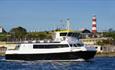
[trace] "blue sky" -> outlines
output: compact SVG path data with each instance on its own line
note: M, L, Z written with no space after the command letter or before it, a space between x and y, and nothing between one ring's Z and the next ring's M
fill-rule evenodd
M115 1L113 0L0 0L0 25L2 26L8 31L12 28L14 27L21 26L25 28L29 31L34 31L34 30L38 31L51 30L57 27L61 27L66 24L65 22L66 18L70 18L71 20L71 29L76 30L78 30L82 28L86 28L91 30L92 22L92 16L95 15L96 15L97 19L97 30L100 31L106 30L110 28L111 28L115 29ZM60 21L63 20L63 22Z

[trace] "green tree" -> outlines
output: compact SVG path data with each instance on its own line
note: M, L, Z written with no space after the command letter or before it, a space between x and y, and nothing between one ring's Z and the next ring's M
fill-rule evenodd
M47 35L43 33L42 33L40 34L39 35L39 39L41 40L46 39Z
M99 41L95 44L103 46L104 44L104 42L103 41Z
M5 33L0 33L0 41L7 41L7 39L11 36L9 34Z
M10 32L13 38L18 40L23 39L24 39L27 33L27 30L25 28L18 26L20 27L12 28L10 31Z
M115 41L115 32L105 32L103 33L104 37L112 37Z
M97 44L102 46L105 45L111 45L113 41L111 40L101 40L103 41L98 41Z

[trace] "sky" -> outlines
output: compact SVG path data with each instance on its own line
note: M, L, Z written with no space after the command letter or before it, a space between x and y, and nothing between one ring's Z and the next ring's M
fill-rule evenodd
M69 18L71 23L71 29L75 30L79 30L83 28L85 28L91 30L92 26L92 16L95 15L96 15L97 21L97 30L100 31L107 30L110 28L115 29L115 0L0 0L0 26L5 27L3 28L7 31L9 31L14 27L16 27L21 26L27 29L27 31L46 31L61 27L61 28L65 26L66 26L66 19Z

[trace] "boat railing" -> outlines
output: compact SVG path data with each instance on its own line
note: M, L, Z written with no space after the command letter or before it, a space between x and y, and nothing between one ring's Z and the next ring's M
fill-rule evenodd
M60 41L48 40L35 40L31 41L23 41L23 43L60 43Z

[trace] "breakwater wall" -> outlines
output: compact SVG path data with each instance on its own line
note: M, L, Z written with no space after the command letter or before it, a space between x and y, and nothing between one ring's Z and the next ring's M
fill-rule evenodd
M94 57L115 57L115 52L99 52L95 54L97 55Z

